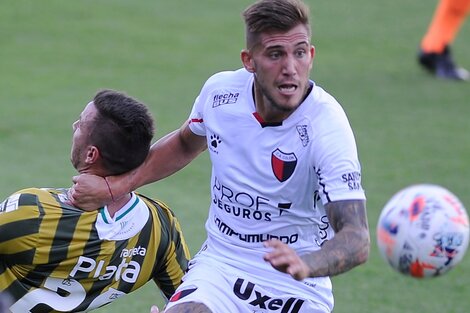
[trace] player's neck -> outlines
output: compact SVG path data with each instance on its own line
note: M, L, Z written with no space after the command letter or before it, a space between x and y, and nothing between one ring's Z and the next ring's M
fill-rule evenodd
M287 110L281 110L271 103L271 100L266 97L261 90L257 87L255 82L253 86L253 98L257 114L262 118L264 122L269 123L281 123L291 115L293 111Z
M107 208L108 212L111 217L114 217L115 213L121 209L124 205L128 203L131 198L131 193L129 193L114 201L107 204Z

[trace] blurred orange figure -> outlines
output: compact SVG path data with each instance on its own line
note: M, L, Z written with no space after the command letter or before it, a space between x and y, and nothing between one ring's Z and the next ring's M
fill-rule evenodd
M418 56L419 63L426 69L436 76L441 78L462 81L469 80L470 76L469 72L462 68L456 66L452 58L450 46L454 40L470 11L470 0L440 0L436 9L432 20L420 44L420 50Z

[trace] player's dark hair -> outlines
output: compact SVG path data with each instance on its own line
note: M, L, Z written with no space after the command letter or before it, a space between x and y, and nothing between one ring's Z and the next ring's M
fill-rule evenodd
M246 42L247 48L251 48L259 41L259 34L274 31L288 31L300 24L304 25L308 28L308 33L310 36L309 8L306 4L299 0L259 0L244 10L243 15L246 28Z
M93 101L97 111L90 134L90 144L95 145L99 150L103 161L103 165L109 173L106 175L117 175L126 172L135 168L142 164L148 154L153 136L154 130L154 124L152 116L144 104L122 93L112 90L101 90L95 96Z

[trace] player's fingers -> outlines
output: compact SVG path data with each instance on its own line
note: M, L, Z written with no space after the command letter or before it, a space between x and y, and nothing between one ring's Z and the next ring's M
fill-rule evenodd
M281 257L285 255L289 255L289 254L293 253L293 250L287 245L276 239L277 240L273 240L265 241L264 243L265 247L271 248L273 249L269 252L265 254L265 260L270 260Z
M77 205L76 200L77 192L76 190L79 177L78 175L74 176L73 175L72 180L73 184L69 190L68 191L68 198L69 200L73 205Z
M297 280L301 280L305 278L309 275L309 270L293 249L286 244L278 240L269 240L264 243L265 247L273 248L273 250L269 252L264 255L264 260L270 263L273 267L282 272L284 272L290 275Z
M270 253L268 253L264 256L264 260L270 263L272 266L280 271L288 273L287 272L289 267L296 263L298 263L297 257L295 253L290 251L279 251L277 250Z
M293 277L293 278L297 280L301 280L305 278L306 277L301 264L297 263L292 263L294 264L290 264L287 268L287 270L286 272Z
M298 259L296 255L292 253L280 253L278 254L269 256L269 263L270 261L273 266L291 266L294 264L298 263Z
M76 175L72 177L72 182L75 184L78 182L79 176L80 175Z
M153 305L150 310L150 313L158 313L160 312L157 306Z
M284 252L280 250L275 250L268 253L267 253L263 256L264 260L270 262L274 265L278 265L278 264L286 262L285 260L286 256Z
M70 188L67 193L67 197L69 202L71 202L69 203L73 205L77 204L75 202L75 198L73 197L73 193L72 188Z
M275 239L271 239L263 242L264 246L267 247L273 248L275 249L281 247L285 244L280 241L281 240Z
M80 194L77 190L77 185L74 184L68 191L67 196L69 201L72 205L76 207L81 208L87 211L91 211L93 209L87 209L87 207L83 205L83 201L86 201L87 198L86 195L84 195Z
M297 258L296 261L290 264L286 272L291 275L294 279L298 280L302 280L310 276L310 269L308 265L300 258Z
M264 246L268 248L271 248L271 251L266 254L273 256L282 254L287 253L287 252L290 248L287 245L276 239L272 239L264 242Z

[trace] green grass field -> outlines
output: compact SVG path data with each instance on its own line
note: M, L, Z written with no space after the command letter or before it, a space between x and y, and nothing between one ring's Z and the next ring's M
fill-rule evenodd
M241 12L251 1L180 0L176 1L149 1L100 0L62 1L7 0L0 2L0 198L27 186L69 186L74 172L69 160L71 124L98 89L109 88L125 91L148 104L157 121L157 138L179 126L188 116L193 100L207 77L216 71L240 68L239 52L244 46ZM375 239L375 227L381 208L396 191L410 184L424 182L440 184L450 189L470 208L470 84L437 80L420 69L416 63L417 46L432 15L436 1L321 1L307 0L311 7L314 33L313 42L317 49L312 78L332 94L343 104L355 132L363 169L363 184L367 193L372 249L368 264L333 279L336 301L335 313L413 313L467 313L470 309L470 252L461 263L445 276L427 280L415 280L394 272L379 256ZM193 254L206 237L203 226L209 201L209 158L204 154L184 170L165 180L142 188L148 195L162 199L178 214ZM162 298L152 282L142 289L96 312L147 312L152 303L162 304ZM459 64L470 67L470 24L467 20L453 46L455 57Z

